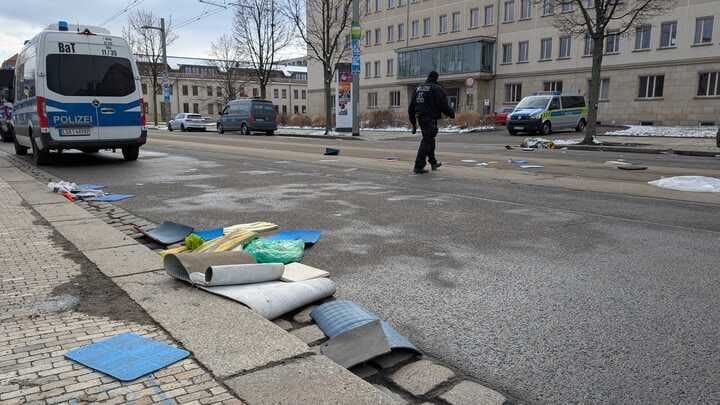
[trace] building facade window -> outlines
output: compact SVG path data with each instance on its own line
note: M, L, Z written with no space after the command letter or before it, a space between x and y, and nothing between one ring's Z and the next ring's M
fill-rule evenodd
M299 93L297 89L294 89L293 92L293 97L294 99L298 99L299 97Z
M375 0L374 3L375 12L377 13L381 11L381 0ZM333 104L334 106L334 103Z
M563 88L563 82L561 81L544 81L543 84L543 91L552 92L562 92Z
M640 76L639 83L638 98L644 99L653 98L663 98L664 82L664 75L653 75L651 76Z
M143 83L141 84L142 92L145 96L147 93L147 84L145 83Z
M616 54L620 53L620 35L615 31L609 31L606 38L605 49L605 54Z
M600 82L600 87L599 100L604 101L608 101L609 99L609 95L610 79L608 78L602 78Z
M375 45L379 45L381 42L381 30L382 29L378 28L376 29L375 30Z
M365 65L365 78L370 78L371 76L371 66L372 68L371 62L366 62Z
M705 72L699 74L699 82L697 95L701 97L715 97L720 96L720 70L715 72Z
M512 43L507 43L502 45L502 63L505 64L511 64L512 62Z
M505 103L517 103L521 101L522 97L522 83L506 83L505 86L505 100L504 98Z
M451 74L481 72L492 72L494 60L495 44L490 41L480 41L458 44L443 45L404 51L398 51L398 78L405 78L426 77L433 69L440 74Z
M371 13L371 0L367 0L365 4L365 14L367 15Z
M305 114L306 112L306 107L304 104L301 109L302 113Z
M554 0L543 0L542 5L542 10L543 16L549 16L554 14Z
M441 34L447 33L448 29L448 16L446 15L440 15L438 19L438 33Z
M592 55L594 46L593 45L593 40L589 33L586 33L584 40L584 51L583 55L586 56L590 56Z
M394 40L394 25L391 25L387 27L387 31L386 40L388 42L393 42Z
M208 104L207 106L207 110L209 115L213 115L214 113L214 105L212 104Z
M279 89L273 89L273 98L279 98Z
M488 26L494 24L494 7L493 5L489 5L484 8L484 25Z
M375 78L379 78L381 74L380 70L381 68L381 62L379 61L375 61L374 64L374 76Z
M370 30L366 30L365 33L365 46L367 47L371 46L372 37L372 33Z
M301 93L301 97L304 101L306 98L306 90L302 90Z
M474 95L471 93L466 93L466 104L465 102L468 111L470 111L473 109L474 101Z
M417 20L415 20L411 22L411 38L417 38L419 34L419 21Z
M183 103L183 112L185 113L189 113L189 104L187 103Z
M475 28L479 27L480 19L479 12L479 8L472 8L471 10L470 8L469 24L469 28Z
M642 50L649 49L651 45L651 24L643 24L636 27L635 38L635 50Z
M188 87L187 85L183 85L182 88L182 95L187 96L188 94Z
M222 87L216 87L216 96L218 97L222 97L223 94Z
M287 91L286 89L282 89L281 95L282 93L282 98L285 99L287 98Z
M389 76L393 76L394 74L394 59L390 58L391 59L387 59L386 64L386 75Z
M552 38L543 38L545 39L541 39L540 60L543 61L550 60L552 57Z
M390 91L389 95L390 101L390 107L400 107L400 91Z
M192 86L192 94L193 96L197 96L199 95L199 91L198 86Z
M503 22L510 22L514 21L515 1L513 0L506 0L504 3L504 14Z
M461 22L461 13L459 12L453 12L452 15L452 20L451 31L453 32L457 32L460 30Z
M388 9L391 9L395 7L395 0L387 0L388 5Z
M694 44L712 44L713 30L714 18L712 15L707 17L696 18L694 41Z
M299 113L299 109L297 105L294 105L293 108L294 112L293 110L294 114L298 114Z
M375 92L370 92L368 93L367 94L367 107L370 108L377 108L378 104L377 103L377 93Z
M572 0L563 0L561 4L561 12L566 13L572 12L573 10L573 5Z
M661 24L660 48L669 48L677 46L677 21L672 21L670 22L665 22Z
M564 58L566 59L571 57L571 37L569 36L562 36L559 40L559 58Z
M533 5L532 0L521 0L520 3L520 18L523 19L528 19L532 17L532 11Z
M527 63L529 58L529 42L527 41L522 41L518 43L518 63Z
M199 104L197 103L193 103L193 109L192 107L193 113L199 114Z
M401 41L405 39L405 28L403 23L399 23L397 27L397 33L398 41Z
M207 86L206 90L208 98L209 97L211 97L213 92L213 90L211 86Z
M431 18L428 17L423 19L423 36L430 36L431 34Z
M259 95L259 90L258 88L254 88L252 89L253 97L258 97Z

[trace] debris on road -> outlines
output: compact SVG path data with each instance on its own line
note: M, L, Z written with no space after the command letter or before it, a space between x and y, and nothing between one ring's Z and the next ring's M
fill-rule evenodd
M327 277L329 276L329 272L312 267L298 262L285 264L283 274L280 280L287 282L302 281L316 278Z
M461 162L466 163L476 163L477 161L478 160L468 159L464 159L466 160L461 160Z
M542 168L544 168L544 166L540 165L521 165L520 168L525 169Z
M505 145L505 149L509 150L513 150L513 147L509 145Z
M604 162L605 165L620 166L624 165L628 165L632 164L632 163L625 161L621 159L617 159L619 160L612 160Z
M166 367L191 355L188 351L140 336L134 333L123 333L67 352L65 357L92 369L103 373L121 381L132 381Z
M106 193L101 189L106 187L105 185L85 184L77 185L76 183L64 181L47 183L49 191L61 194L70 201L73 202L78 199L83 200L107 202L115 202L134 197L132 194L118 194Z
M264 239L269 240L296 240L298 239L303 240L306 245L313 245L319 241L322 233L318 230L303 230L299 229L297 230L287 230L281 231L269 236L264 237Z
M707 192L720 193L720 178L707 177L703 176L675 176L648 182L650 184L658 187L672 190L694 192Z
M635 171L646 170L647 168L648 167L639 165L631 164L627 164L625 165L621 165L617 166L618 169L630 171Z
M243 247L258 237L257 233L250 230L240 228L233 232L226 234L223 236L204 243L193 252L199 253L220 252L235 250L242 250Z
M340 154L340 150L335 148L329 148L328 146L325 150L325 151L324 155L329 156L336 156Z
M479 163L475 166L489 166L489 163L483 162Z
M282 263L284 264L301 261L304 254L305 243L302 239L290 240L279 240L257 239L249 243L245 249L246 252L255 258L258 263Z
M136 226L136 229L146 237L153 241L165 246L168 246L185 240L185 238L193 232L193 228L189 226L168 221L165 221L155 228L148 231Z
M330 339L320 346L320 352L338 364L346 368L350 368L384 354L388 353L392 350L388 343L385 333L379 320L373 320L362 325L346 331Z
M527 164L528 162L527 160L521 159L512 159L508 160L508 163L519 165Z
M521 144L521 147L523 147L523 150L527 150L527 148L534 149L553 149L555 146L552 140L541 138L525 138Z

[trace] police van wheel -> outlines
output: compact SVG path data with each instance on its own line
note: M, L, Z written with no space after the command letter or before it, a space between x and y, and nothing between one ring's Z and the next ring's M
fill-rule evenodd
M50 154L48 150L40 150L33 139L31 137L31 141L33 152L33 159L36 165L40 166L41 165L47 165L50 161Z
M128 146L130 147L126 147L122 148L122 152L123 156L126 161L135 161L138 159L139 153L139 146Z
M549 135L552 131L551 125L550 122L544 122L541 128L541 134L545 136Z
M23 146L18 143L17 139L14 139L14 146L16 155L22 156L27 155L28 149L28 148Z
M581 119L578 123L575 129L577 133L578 132L582 132L585 129L586 123L584 119Z

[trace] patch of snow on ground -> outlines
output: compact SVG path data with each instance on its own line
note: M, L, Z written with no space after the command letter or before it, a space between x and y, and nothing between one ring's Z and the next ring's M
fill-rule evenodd
M443 128L439 128L439 132L444 133L463 133L480 132L493 131L497 128L493 126L482 126L467 128L462 128L453 126ZM360 131L377 132L409 132L411 129L407 127L396 127L374 128L366 128L362 127ZM287 126L280 126L277 128L282 129L317 130L324 130L324 127L309 127ZM418 133L421 131L418 127Z
M649 126L631 125L626 129L608 132L603 135L622 136L655 137L672 137L695 138L714 138L719 128L710 126L704 127L679 127L657 126Z
M674 177L669 177L649 182L649 184L662 188L681 191L700 192L713 192L720 193L720 179L711 177L699 176L678 176Z

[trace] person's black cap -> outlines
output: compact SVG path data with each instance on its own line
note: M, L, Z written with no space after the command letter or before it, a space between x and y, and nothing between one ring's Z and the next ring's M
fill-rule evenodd
M438 80L439 76L439 74L435 71L431 71L428 76L428 81L435 82Z

